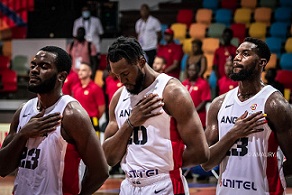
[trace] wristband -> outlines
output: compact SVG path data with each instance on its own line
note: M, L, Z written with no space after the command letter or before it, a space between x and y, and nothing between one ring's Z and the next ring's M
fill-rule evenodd
M128 117L127 120L126 120L129 126L133 129L134 129L134 127L130 121Z

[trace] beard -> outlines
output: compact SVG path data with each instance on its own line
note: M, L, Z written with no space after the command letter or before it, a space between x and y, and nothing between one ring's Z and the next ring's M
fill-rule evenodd
M132 94L136 95L140 92L141 92L142 87L143 87L145 76L139 68L138 71L138 76L137 76L135 84L133 89L127 89L128 92Z
M254 74L255 66L254 66L250 69L243 69L238 72L239 73L234 73L233 71L229 74L229 78L235 81L242 81L247 80L253 78Z
M57 74L54 74L51 78L47 79L39 84L39 85L30 84L28 85L28 89L30 92L42 94L47 93L53 90L56 84Z

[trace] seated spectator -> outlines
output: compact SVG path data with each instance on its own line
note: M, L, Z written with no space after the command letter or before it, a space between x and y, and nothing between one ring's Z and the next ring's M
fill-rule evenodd
M225 64L225 75L218 80L218 94L220 95L225 93L234 88L238 86L238 82L234 81L228 77L232 71L233 67L232 57L231 57L229 58L228 58Z
M154 60L153 67L153 68L156 72L163 73L166 66L166 62L164 58L159 56L156 56Z
M198 39L196 39L192 41L192 52L190 56L188 56L187 63L189 65L193 64L197 64L198 65L200 69L199 70L199 76L202 78L207 68L207 60L203 53L202 48L202 41Z

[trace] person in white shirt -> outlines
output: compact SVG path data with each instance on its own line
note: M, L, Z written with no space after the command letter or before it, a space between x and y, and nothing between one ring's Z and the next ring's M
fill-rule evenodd
M137 34L137 38L142 48L146 54L147 58L147 63L152 67L153 62L156 55L156 52L157 46L161 38L161 26L160 21L156 18L150 15L150 9L148 5L146 4L142 4L140 9L140 13L141 17L136 23L135 26L135 30Z
M102 36L104 32L103 27L99 18L92 16L90 10L88 6L83 6L82 11L82 16L78 18L74 21L73 30L73 37L76 37L77 35L77 29L80 27L84 27L86 32L86 36L85 37L88 42L92 42L93 45L95 45L97 53L100 53L101 49L100 50L101 34Z

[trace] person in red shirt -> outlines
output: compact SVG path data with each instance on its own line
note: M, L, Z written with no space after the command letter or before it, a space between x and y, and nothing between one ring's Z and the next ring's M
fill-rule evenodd
M217 77L217 81L226 74L224 68L227 59L231 56L235 56L237 48L233 45L232 46L231 41L233 37L233 32L230 28L226 28L223 32L222 37L223 43L220 44L219 48L217 48L214 55L213 68L215 72Z
M182 82L182 84L186 87L190 94L195 106L198 113L201 121L204 128L206 127L206 104L211 101L211 94L210 87L207 81L201 77L199 75L200 68L198 64L190 64L192 65L187 65L186 69L186 73L187 79Z
M225 64L225 75L218 80L218 94L220 95L225 93L234 88L238 86L238 82L234 81L233 80L229 78L229 74L232 72L233 66L232 57L228 58Z
M98 135L99 129L99 123L98 123L100 118L103 114L105 110L105 101L104 94L101 87L100 87L91 79L91 75L92 73L90 65L82 62L79 68L78 74L79 80L80 78L80 83L74 86L73 89L73 97L78 100L83 107L87 112L91 119L93 125Z
M199 75L200 71L200 66L197 62L196 64L187 64L186 69L186 78L182 83L186 88L189 92L195 106L200 119L204 129L205 129L206 125L206 105L210 100L211 102L211 92L210 87L207 81ZM192 173L198 173L197 181L207 180L209 179L208 175L209 174L204 172L200 166L196 166L191 168L183 170L186 177L186 178L191 179L193 178Z
M157 52L157 56L159 56L163 57L166 61L166 66L164 72L170 76L174 77L178 79L179 79L180 73L180 63L183 56L183 53L182 46L175 43L173 38L174 36L174 31L170 29L166 29L164 33L164 38L166 42L166 45L159 45Z

